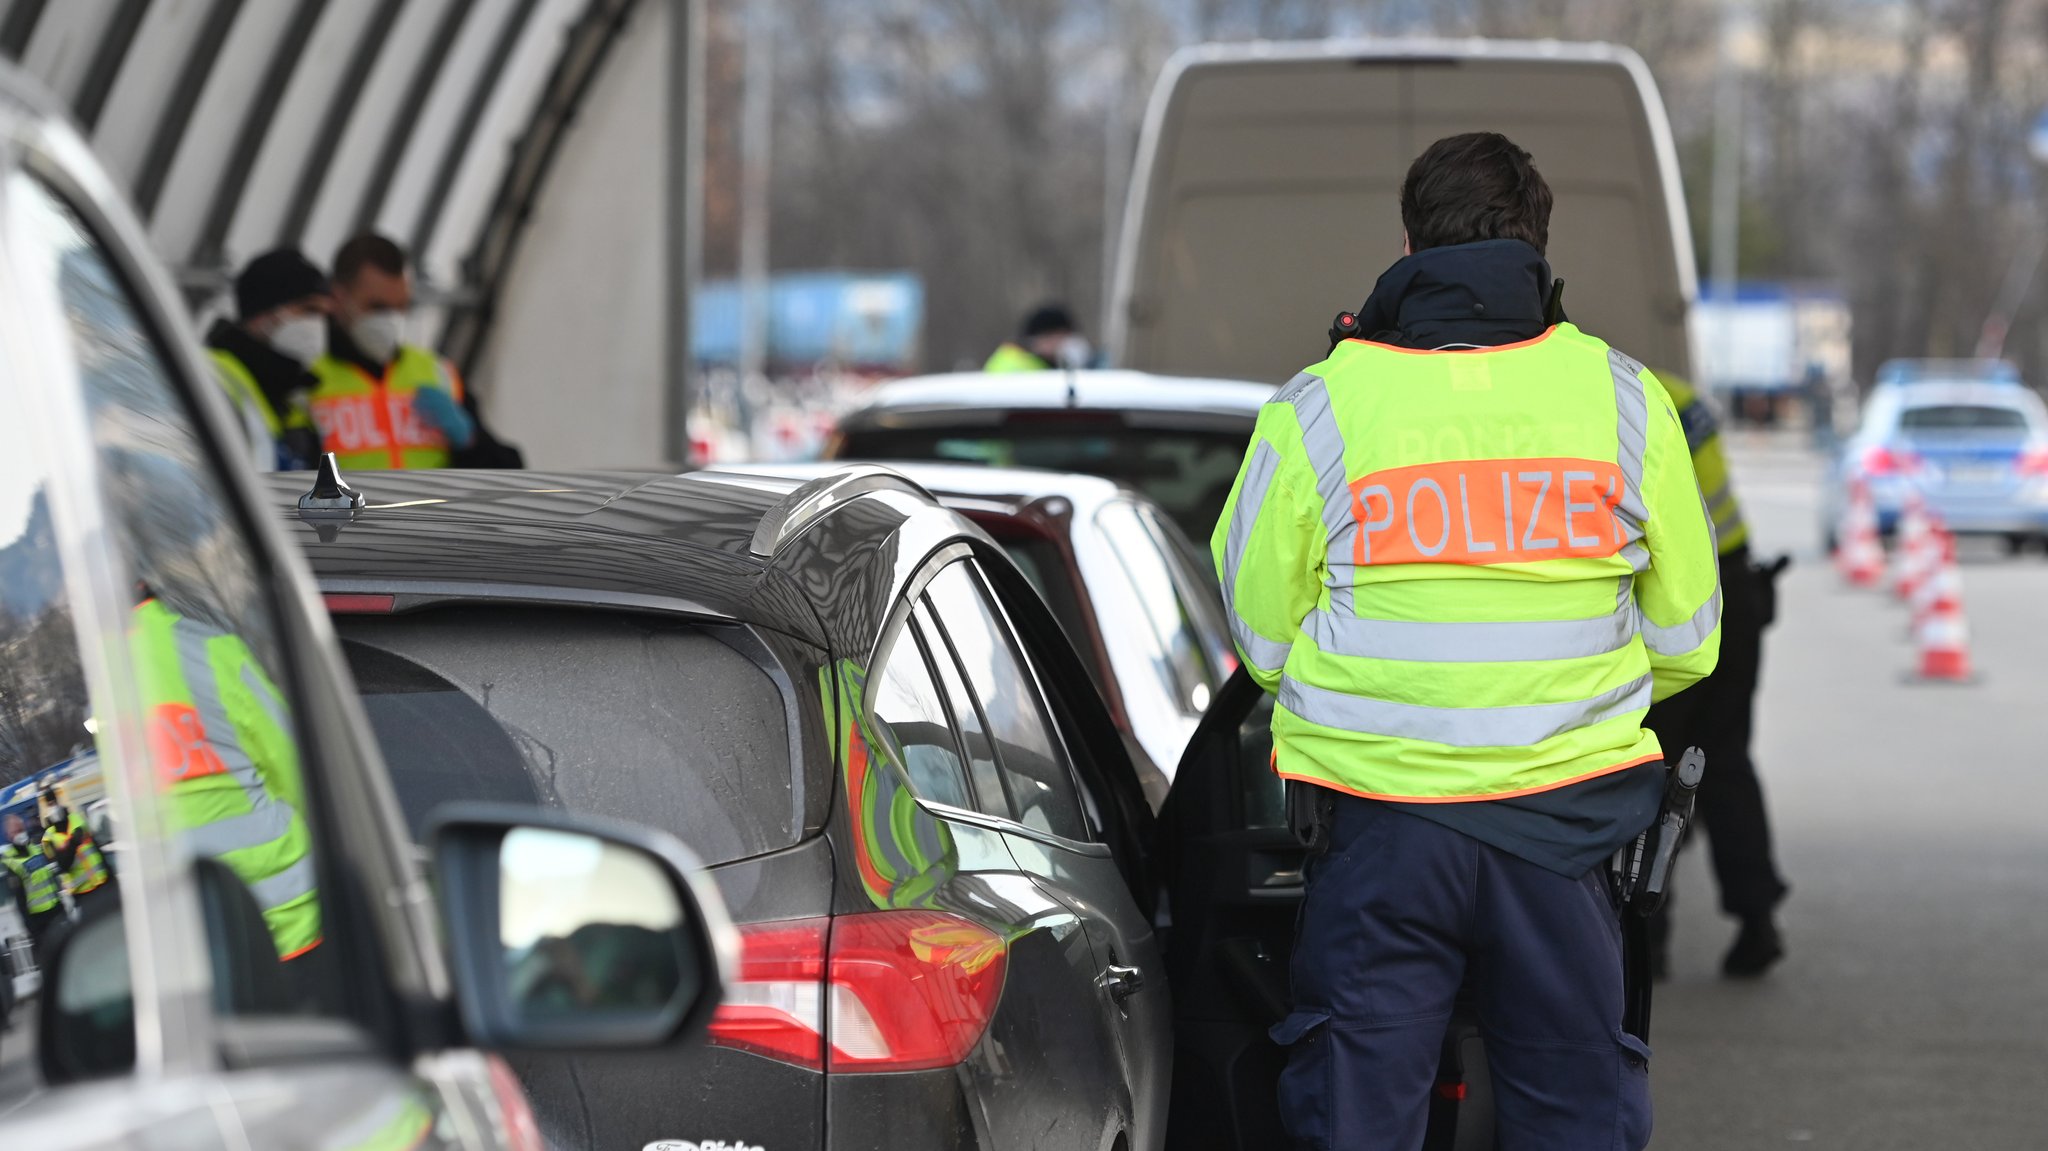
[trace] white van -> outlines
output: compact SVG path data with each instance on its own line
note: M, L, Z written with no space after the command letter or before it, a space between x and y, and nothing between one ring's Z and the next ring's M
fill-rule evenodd
M1686 317L1694 296L1695 270L1674 148L1661 98L1643 61L1630 49L1607 44L1465 40L1365 40L1198 46L1173 56L1155 90L1140 141L1113 286L1106 342L1116 365L1157 373L1280 381L1325 355L1331 318L1365 300L1379 275L1403 253L1398 188L1412 160L1438 138L1475 130L1500 131L1530 152L1556 196L1548 253L1571 321L1656 369L1692 375Z

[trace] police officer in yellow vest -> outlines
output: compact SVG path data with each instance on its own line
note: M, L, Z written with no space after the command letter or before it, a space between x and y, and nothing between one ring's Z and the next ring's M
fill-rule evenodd
M235 280L236 321L217 320L207 334L206 343L224 388L242 423L251 446L251 457L259 470L301 470L313 467L319 453L319 437L314 428L308 403L317 381L308 368L326 352L330 290L327 277L299 252L287 249L270 252L253 259Z
M1034 309L1025 319L1018 339L1001 344L986 361L983 370L988 373L1010 373L1048 370L1060 366L1085 367L1090 357L1088 342L1080 335L1069 311L1058 303L1046 303Z
M313 950L322 939L314 860L305 818L303 781L286 702L266 670L240 638L183 615L152 595L144 597L132 613L130 638L147 717L150 756L175 829L194 853L222 860L247 885L264 916L281 959L292 960Z
M1655 818L1664 782L1659 744L1641 725L1648 707L1710 673L1719 644L1719 592L1713 542L1674 405L1653 373L1547 308L1550 192L1527 153L1496 133L1440 139L1412 164L1399 195L1409 254L1383 274L1360 315L1367 338L1343 340L1266 404L1212 545L1238 649L1250 673L1277 697L1272 727L1275 770L1314 802L1316 832L1292 969L1294 1008L1272 1034L1289 1052L1280 1110L1298 1146L1370 1151L1421 1147L1443 1034L1462 985L1476 995L1504 1146L1547 1151L1644 1147L1649 1139L1648 1048L1623 1030L1622 930L1605 863Z
M4 867L33 944L39 948L44 937L64 916L61 898L60 869L46 850L39 836L32 835L20 814L9 814L5 820L6 842L0 844L0 867Z
M1755 694L1760 670L1762 634L1774 614L1773 579L1782 566L1760 568L1751 561L1748 529L1733 491L1718 420L1712 406L1685 381L1667 373L1659 374L1677 409L1718 544L1724 607L1722 649L1714 673L1690 690L1655 707L1646 721L1667 748L1702 747L1711 768L1700 786L1696 815L1706 828L1723 911L1739 920L1739 933L1722 961L1723 974L1734 979L1759 977L1784 956L1784 948L1774 911L1789 890L1776 867L1763 794L1750 752ZM1667 967L1668 910L1651 921L1652 967L1661 975Z
M335 453L343 469L406 469L455 467L455 453L475 444L478 424L464 404L464 383L451 365L434 353L406 342L405 324L412 305L413 280L403 250L386 237L365 234L343 245L335 260L335 310L329 333L329 352L313 365L319 383L311 402L324 450Z
M65 887L71 894L73 907L81 917L100 901L113 899L118 891L114 876L82 813L67 806L61 800L49 811L42 839L43 850L57 866Z

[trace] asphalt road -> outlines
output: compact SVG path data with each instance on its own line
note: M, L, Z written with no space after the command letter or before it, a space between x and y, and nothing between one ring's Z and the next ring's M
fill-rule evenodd
M1980 682L1966 686L1919 686L1901 680L1915 662L1902 608L1885 593L1847 590L1816 552L1817 459L1785 443L1736 438L1735 477L1762 551L1792 550L1802 561L1781 585L1780 624L1768 634L1756 750L1792 895L1782 910L1790 957L1770 978L1752 985L1720 981L1717 961L1734 928L1717 914L1702 851L1693 851L1682 880L1672 982L1658 990L1652 1037L1659 1151L1805 1146L1859 1151L2048 1148L2048 682L2048 559L2005 560L1994 549L1965 549L1962 579Z

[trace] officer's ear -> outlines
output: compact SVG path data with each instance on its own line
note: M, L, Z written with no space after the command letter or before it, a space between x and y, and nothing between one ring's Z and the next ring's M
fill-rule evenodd
M1403 243L1404 257L1413 255L1413 250L1409 235L1404 227L1403 236Z

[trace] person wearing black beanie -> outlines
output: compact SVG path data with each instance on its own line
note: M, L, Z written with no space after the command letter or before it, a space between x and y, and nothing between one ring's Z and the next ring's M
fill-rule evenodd
M331 309L331 287L327 276L297 250L281 249L256 256L237 277L234 285L237 319L216 321L205 340L230 398L247 431L259 470L303 470L315 466L320 446L306 399L318 383L309 367L326 352L326 318Z

